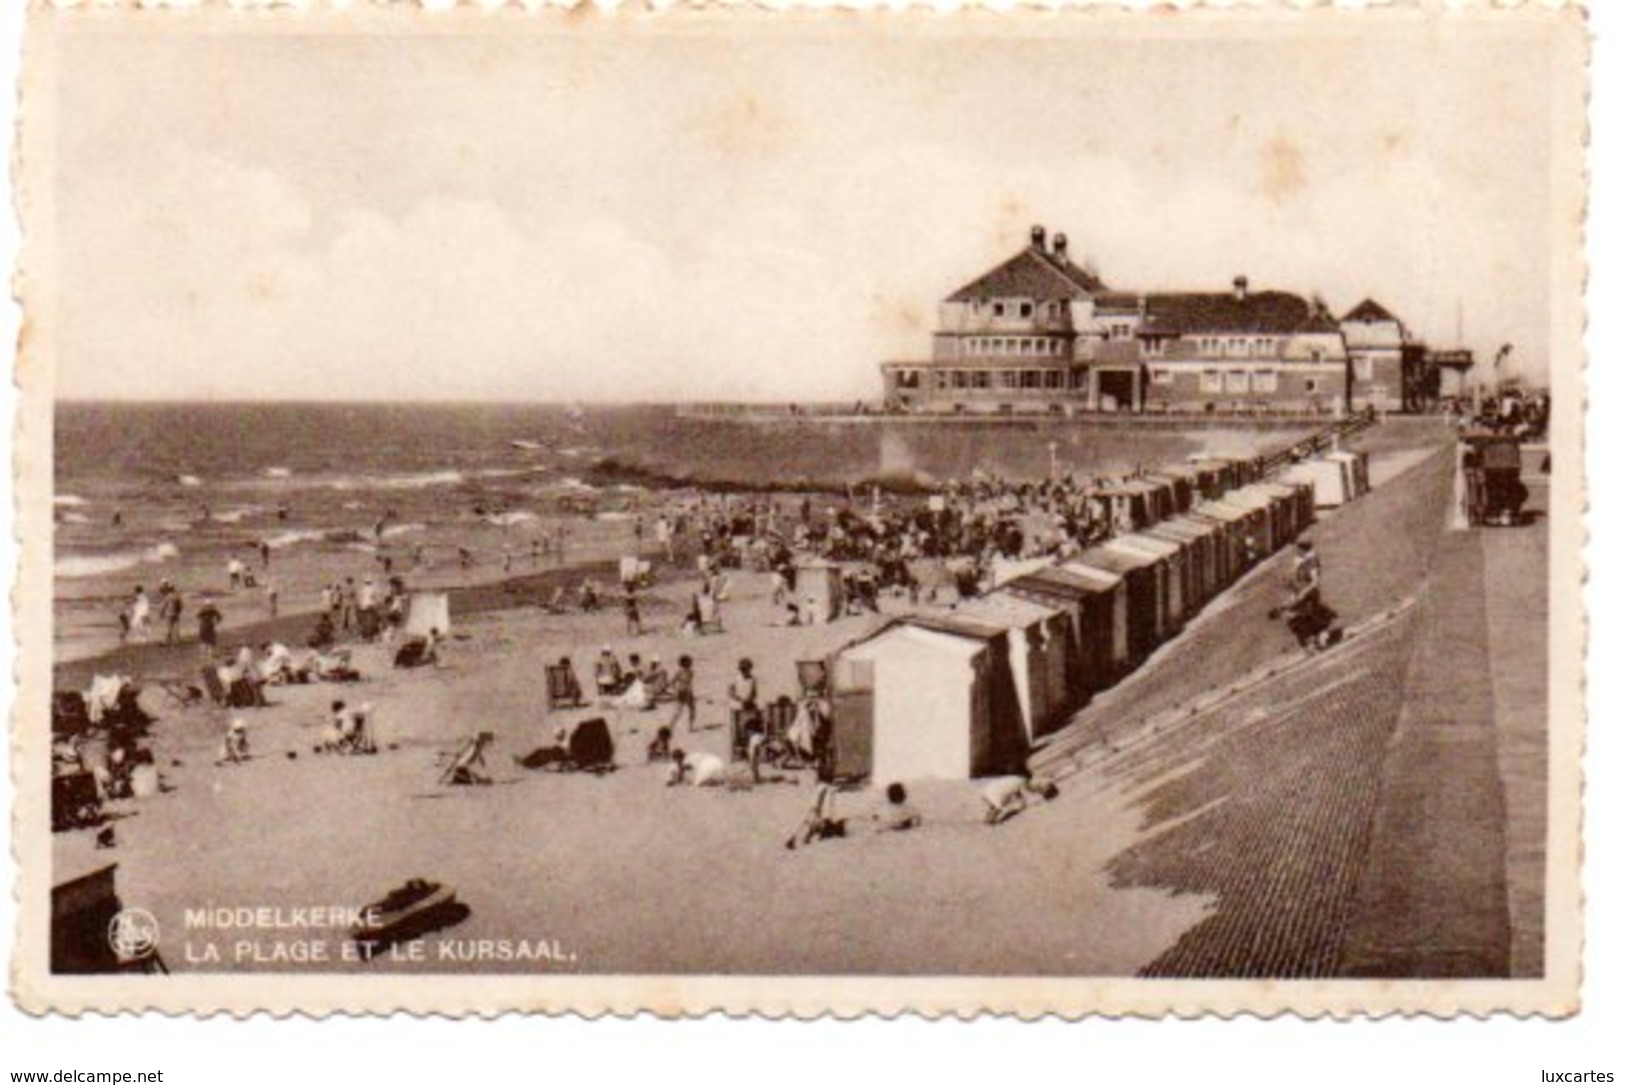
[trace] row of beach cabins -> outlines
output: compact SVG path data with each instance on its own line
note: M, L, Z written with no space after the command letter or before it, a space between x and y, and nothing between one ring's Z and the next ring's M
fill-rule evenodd
M1034 559L996 566L994 589L943 614L902 617L835 652L825 663L832 714L832 749L835 777L885 782L931 778L966 779L1021 771L1030 753L1097 693L1121 680L1179 632L1198 611L1268 555L1288 545L1314 521L1317 512L1356 499L1370 488L1368 457L1364 453L1329 450L1270 473L1253 461L1208 460L1176 465L1105 491L1118 520L1134 529L1072 556Z

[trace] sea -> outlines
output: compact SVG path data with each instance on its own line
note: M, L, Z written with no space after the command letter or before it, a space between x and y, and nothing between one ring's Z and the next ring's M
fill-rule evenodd
M263 593L226 593L226 565L234 556L276 586L282 609L313 609L321 586L345 575L377 575L386 556L400 569L410 560L419 581L467 579L458 550L469 550L478 571L493 577L525 566L538 539L565 531L568 558L603 558L634 545L637 520L674 492L858 492L876 486L915 493L944 479L983 473L1013 478L1042 478L1053 469L1107 474L1207 453L1240 455L1287 439L1278 433L1220 430L1125 429L1038 418L1004 425L832 420L748 422L689 417L672 406L276 404L62 402L55 407L54 544L55 648L58 660L87 657L117 644L119 608L139 583L151 592L163 578L179 585L189 602L216 595L230 619L264 604ZM272 554L268 569L260 558L262 543Z

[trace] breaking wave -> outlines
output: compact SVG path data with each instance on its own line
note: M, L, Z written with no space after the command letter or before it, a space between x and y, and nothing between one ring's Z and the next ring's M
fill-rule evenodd
M174 544L166 541L137 552L124 552L99 555L71 555L58 558L55 563L55 574L59 577L73 579L107 575L149 564L159 564L179 556L179 550Z

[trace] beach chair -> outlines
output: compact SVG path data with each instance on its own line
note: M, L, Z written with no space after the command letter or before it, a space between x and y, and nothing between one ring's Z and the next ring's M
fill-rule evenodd
M798 710L796 703L788 696L782 696L767 705L763 713L764 727L764 743L762 757L767 763L783 768L796 768L802 765L801 756L788 736L796 718Z
M490 732L481 732L464 739L456 750L439 778L441 786L460 786L491 783L489 776L479 770L485 768L485 752L494 741L494 734Z
M576 675L572 667L560 664L546 666L546 693L548 710L585 707L587 703Z

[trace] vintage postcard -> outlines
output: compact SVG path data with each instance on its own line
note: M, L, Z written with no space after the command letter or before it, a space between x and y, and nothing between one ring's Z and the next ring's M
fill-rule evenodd
M35 4L30 15L16 154L21 222L19 705L12 726L20 916L12 995L26 1010L862 1014L1571 1014L1579 1009L1581 910L1583 264L1586 20L1578 6L955 11L557 10Z

